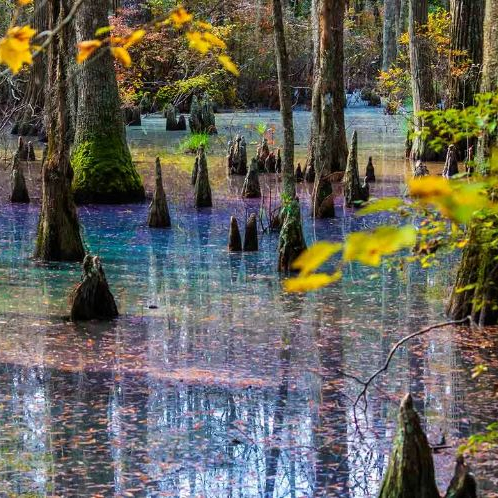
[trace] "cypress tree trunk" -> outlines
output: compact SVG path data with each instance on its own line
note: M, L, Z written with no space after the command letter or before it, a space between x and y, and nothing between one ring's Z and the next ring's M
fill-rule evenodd
M29 136L36 135L43 129L43 117L46 64L46 55L40 54L34 59L30 69L29 78L23 99L21 110L12 129L12 134L18 134L22 136ZM47 3L43 0L35 0L34 4L33 27L39 34L47 29Z
M498 225L498 219L496 215L491 214L486 216L475 217L468 230L468 243L464 250L456 281L447 309L448 315L452 318L462 318L471 315L476 323L483 325L494 325L498 323L498 312L495 308L498 301L498 268L495 263L498 255L494 238ZM486 0L484 28L483 61L482 82L481 91L496 91L498 87L498 0ZM496 147L496 135L492 137L486 134L479 140L479 160L486 161L489 157L491 148ZM463 292L458 291L465 288Z
M395 61L397 56L397 19L399 14L398 10L399 0L384 0L384 15L383 38L383 53L382 68L386 72Z
M458 72L453 71L450 78L449 107L462 108L473 105L473 95L478 92L483 52L483 29L485 0L451 0L451 16L452 20L451 31L450 60L450 69L457 69L465 60L470 59L474 67L462 76L458 76Z
M332 172L345 170L348 153L344 119L344 87L343 68L344 62L343 45L345 0L319 0L320 45L319 52L320 65L317 84L320 94L320 122L319 131L316 138L316 175L312 198L312 210L314 217L326 212L320 209L322 202L333 192L330 183L322 180Z
M48 155L42 170L42 202L35 253L35 257L47 261L51 260L78 261L82 260L85 254L79 228L79 224L71 190L73 174L69 158L68 130L67 81L65 53L67 46L67 27L58 32L49 46L48 51L47 92L46 96L47 116ZM48 28L53 30L67 14L68 10L64 0L48 0L47 5Z
M401 48L400 39L401 35L407 32L408 28L409 10L409 0L397 0L397 19L396 32L397 48L397 52L399 52Z
M118 92L113 59L108 49L101 49L91 58L80 66L77 75L78 109L75 134L75 141L72 160L75 175L73 183L74 194L77 202L118 203L134 202L144 200L145 194L141 179L134 167L127 144L124 124ZM83 2L76 15L75 24L77 42L95 38L95 33L98 28L108 26L108 2L95 2Z
M281 0L272 0L273 20L274 36L275 40L278 80L279 86L280 108L282 118L284 134L283 161L283 186L284 194L292 199L295 195L294 164L294 132L292 106L292 100L289 71L289 61L286 43L283 16L283 8Z
M413 102L414 122L414 127L415 131L419 131L423 128L424 124L423 120L417 116L418 111L431 110L435 110L437 103L437 98L435 88L433 82L433 77L429 60L429 52L428 41L425 35L427 30L426 27L428 20L428 0L410 0L409 23L409 45ZM424 161L434 160L438 159L438 154L429 148L428 142L430 138L415 137L412 147L411 156L412 160L416 160L420 159Z

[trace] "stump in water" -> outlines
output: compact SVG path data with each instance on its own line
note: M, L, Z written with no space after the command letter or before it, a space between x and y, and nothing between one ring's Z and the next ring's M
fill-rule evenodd
M298 184L304 180L304 177L301 165L299 162L295 172L295 179Z
M118 310L113 296L110 291L99 257L87 255L83 262L83 270L82 281L73 292L71 296L71 320L74 321L98 319L112 319L118 316Z
M312 205L312 215L317 218L321 219L330 218L334 218L335 216L334 194L331 182L328 177L320 176L315 182L313 196L314 202ZM315 195L315 191L319 193L319 195Z
M256 157L258 162L258 166L259 172L263 172L265 171L265 167L266 161L270 153L268 142L266 138L263 138L262 143L258 146L257 150L257 154Z
M196 160L198 169L196 177L195 188L195 205L197 208L212 207L212 199L208 173L207 162L204 149L204 146L201 145L198 150L197 158Z
M380 491L379 498L440 498L435 482L434 467L432 456L432 450L421 426L419 417L414 409L411 395L407 395L402 401L398 418L398 428L385 477Z
M247 222L245 231L243 251L247 252L258 251L258 242L257 225L257 221L256 214L252 213Z
M372 183L376 182L375 171L372 159L372 157L369 157L368 163L366 169L366 182L371 183Z
M265 171L268 173L275 173L276 171L276 159L275 155L272 151L267 158L265 162Z
M27 145L27 160L30 161L36 161L36 157L33 144L30 140Z
M450 485L444 498L477 498L477 484L475 479L468 466L465 464L463 456L459 456L457 459L454 475L450 483Z
M451 144L448 149L445 165L443 171L442 176L446 178L451 178L459 173L458 165L457 152L455 145Z
M233 215L230 220L229 238L228 247L229 252L242 252L242 242L240 233L237 220Z
M217 134L217 131L215 121L215 117L212 103L208 95L205 94L200 103L195 94L192 98L190 112L189 125L192 133L200 133Z
M18 157L20 161L27 161L29 160L29 156L28 143L22 138L24 137L19 137L18 142L18 147L17 151Z
M29 203L30 201L25 179L23 172L20 158L21 154L21 150L20 147L15 154L13 158L11 169L11 192L10 201L13 203ZM21 148L22 146L21 141L19 143Z
M180 115L178 119L177 126L177 131L186 131L187 129L187 124L186 119L184 115Z
M283 272L289 272L295 259L307 248L303 233L300 207L298 198L291 201L286 211L279 239L279 254L278 271Z
M314 163L313 161L309 161L305 169L304 178L305 181L309 183L313 183L315 180L316 175L315 170Z
M175 107L171 104L167 104L164 109L163 114L166 119L166 130L169 131L177 131L177 127L178 123L177 122L176 111Z
M245 139L243 136L237 135L234 142L229 142L228 155L228 162L229 174L242 175L247 175L247 148Z
M358 201L362 201L364 197L361 186L359 176L357 154L357 132L354 130L352 137L351 147L349 152L347 165L344 177L344 193L345 203L347 207L353 207Z
M275 169L276 173L280 174L282 171L282 162L281 153L280 149L277 149L277 155Z
M258 168L258 164L257 159L253 158L251 162L250 168L245 178L242 190L242 198L261 198L261 192L259 180Z
M416 163L413 176L416 178L421 177L428 176L430 173L426 165L420 160L419 159Z
M124 121L125 125L130 126L142 126L141 119L141 110L139 106L125 106L123 109L123 113Z
M168 208L165 192L163 187L161 166L159 158L156 158L155 173L155 177L156 185L152 201L149 207L148 224L149 227L158 228L171 228L171 221Z
M364 181L361 187L361 200L365 202L367 202L369 199L370 193L370 189L367 177L366 178L365 176Z

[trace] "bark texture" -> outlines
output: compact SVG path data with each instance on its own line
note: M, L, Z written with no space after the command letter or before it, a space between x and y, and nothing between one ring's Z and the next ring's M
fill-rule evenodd
M71 296L71 321L83 321L95 319L102 319L100 320L112 319L118 316L118 310L113 296L110 290L99 257L87 255L84 260L83 265L83 269L82 282L76 287Z
M212 197L207 165L207 161L203 145L200 146L196 160L197 168L195 187L195 205L197 208L212 207Z
M155 228L171 228L171 221L166 196L163 186L162 177L162 173L160 159L156 157L155 172L155 179L156 185L152 201L149 208L148 222L148 226Z
M287 272L291 271L293 263L302 252L307 248L302 228L301 212L299 202L296 198L285 208L283 215L284 219L279 239L279 250L278 271L283 272Z
M48 148L47 157L42 170L42 200L35 253L35 257L44 260L82 261L85 254L81 237L78 218L71 190L73 174L69 158L68 130L69 126L69 113L67 101L68 89L65 55L67 44L67 31L64 27L55 36L48 49L47 92L46 96ZM48 29L53 29L69 13L64 0L48 0L47 6Z
M347 158L347 145L344 118L344 55L343 50L345 1L341 0L320 0L316 3L319 10L319 30L320 34L319 51L319 67L315 90L319 92L319 101L320 115L319 128L316 135L315 166L316 175L312 198L312 215L317 216L323 216L331 211L322 209L321 203L332 193L330 183L321 180L332 172L345 170Z
M242 242L237 220L233 215L230 220L229 238L228 247L229 252L242 252Z
M424 126L424 120L416 115L421 111L428 111L436 109L437 99L429 57L429 47L426 35L427 29L429 0L409 0L410 9L409 14L409 45L413 102L414 126L415 131L420 131ZM416 136L412 145L411 156L412 160L435 160L440 156L428 146L430 139Z
M14 155L11 168L11 192L10 201L13 203L29 203L30 200L28 192L22 167L22 163L20 157L21 152L18 147L18 149ZM22 147L22 143L20 140L20 147Z
M361 185L359 174L357 151L357 133L355 130L352 135L351 146L348 158L348 162L344 178L344 196L346 207L353 207L359 202L368 200L368 192L365 191L365 186Z
M253 157L250 168L245 178L244 183L242 189L242 198L261 198L261 190L259 180L258 168L258 164L257 160Z
M247 147L246 142L244 137L240 135L237 135L234 141L229 143L227 161L228 159L228 173L238 175L247 175Z
M457 151L455 145L451 144L448 149L445 164L443 171L442 176L446 178L451 178L459 173L458 164Z
M247 222L245 230L244 243L243 248L244 252L249 252L258 251L258 242L257 225L257 221L256 214L252 213Z
M280 106L284 133L283 160L283 191L286 196L293 199L295 195L294 166L294 131L292 105L292 97L289 70L289 60L285 36L282 0L272 0L273 24L276 51L277 71L278 75Z
M383 37L383 50L382 67L383 71L387 71L395 61L397 56L397 20L399 9L399 0L384 0L384 14Z
M102 49L77 69L77 111L75 142L72 157L72 164L75 172L73 188L76 201L82 203L123 203L144 201L145 193L141 179L134 167L126 140L125 128L118 91L113 59L109 50ZM75 17L76 40L79 42L95 38L96 29L109 25L107 2L83 2Z

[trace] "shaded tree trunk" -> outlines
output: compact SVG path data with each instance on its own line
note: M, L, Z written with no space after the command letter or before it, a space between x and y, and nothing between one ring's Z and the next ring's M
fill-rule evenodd
M81 65L77 74L78 109L75 134L75 141L72 160L75 175L73 183L74 194L77 202L118 203L141 201L146 197L141 179L134 167L127 143L113 60L109 50L105 48L97 51L96 55ZM83 2L76 15L75 23L77 43L95 38L96 29L109 25L107 2Z
M11 133L26 136L37 135L43 129L43 117L46 65L46 56L41 54L34 59L30 69L29 78L21 106L21 109ZM47 3L43 0L35 0L34 4L33 27L39 34L47 29Z
M284 194L292 199L295 195L294 164L294 131L292 107L292 99L289 70L289 61L286 43L283 16L283 8L281 0L272 0L273 24L276 52L277 68L279 89L280 107L284 132L283 163L283 186Z
M411 72L412 93L413 99L414 127L415 131L420 131L424 126L424 121L416 114L421 111L434 110L437 104L437 97L433 81L433 77L429 60L429 50L428 41L426 36L428 17L428 10L429 4L428 0L410 0L409 7L409 45ZM424 138L417 136L413 142L411 154L412 160L434 160L438 159L438 154L429 148L430 137Z
M320 116L319 127L316 137L316 149L315 154L316 168L316 175L312 198L312 215L317 216L324 211L320 209L322 203L332 192L330 182L324 182L323 178L332 172L345 170L348 150L345 130L344 113L344 83L343 72L344 58L343 47L345 0L319 0L317 4L319 11L320 40L319 45L319 71L315 88L319 93Z
M69 119L67 101L68 86L67 79L65 53L67 46L67 28L63 28L55 36L48 49L47 91L46 95L47 117L48 152L42 171L42 202L35 253L35 257L48 261L50 260L79 261L83 259L85 253L80 233L79 224L71 190L73 174L69 158L68 127ZM47 5L48 28L53 29L67 15L68 11L65 0L48 0Z
M395 61L397 56L397 30L399 11L399 0L384 0L384 14L383 37L383 52L382 67L383 71L387 71Z

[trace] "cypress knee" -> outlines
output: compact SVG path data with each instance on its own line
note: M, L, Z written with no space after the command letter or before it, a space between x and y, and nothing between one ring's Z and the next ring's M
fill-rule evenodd
M13 158L13 161L11 169L11 192L10 201L13 203L29 203L30 200L22 168L21 160L19 159L20 155L20 150L18 149Z
M156 185L152 201L149 208L148 222L148 226L156 228L171 228L171 222L165 192L163 187L161 166L159 158L156 158L155 173L155 177Z
M398 417L398 428L385 477L380 491L379 498L441 498L436 486L432 451L425 434L421 426L419 417L414 409L411 395L407 395L402 401Z
M451 178L459 173L458 165L457 152L455 145L451 144L448 149L445 164L443 171L442 176L446 178Z
M249 218L246 225L244 241L244 245L243 250L246 252L258 251L258 242L257 225L257 221L256 214L252 213Z
M352 137L351 148L349 152L346 170L344 177L344 197L346 206L353 207L358 201L362 201L363 199L362 191L359 176L357 154L357 132L354 130Z
M230 220L229 238L228 247L229 252L242 252L242 242L240 233L237 220L233 215Z
M366 169L366 181L370 183L372 183L376 182L375 171L372 159L372 157L369 157L368 163Z
M197 208L212 207L212 199L211 190L208 173L207 162L204 147L202 144L199 148L197 158L198 169L195 186L195 205Z
M258 164L257 160L253 157L250 168L247 174L243 185L242 192L242 198L261 198L261 192L258 171Z
M72 294L70 299L71 303L71 321L82 321L96 319L112 319L118 316L118 310L113 296L109 288L99 257L87 255L84 259L82 281L75 289Z

